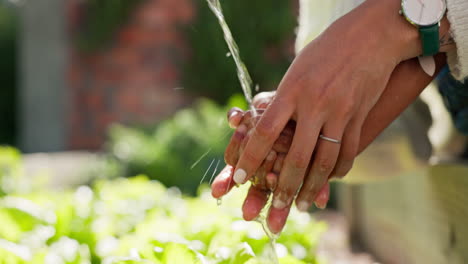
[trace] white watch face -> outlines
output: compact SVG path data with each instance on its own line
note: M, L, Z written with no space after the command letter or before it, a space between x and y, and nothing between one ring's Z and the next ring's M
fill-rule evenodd
M446 4L445 0L402 0L402 10L406 17L413 23L417 25L424 26L434 25L440 21L443 17L445 13L446 9Z

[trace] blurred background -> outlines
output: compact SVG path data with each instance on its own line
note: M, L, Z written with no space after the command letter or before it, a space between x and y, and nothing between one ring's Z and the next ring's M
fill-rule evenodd
M233 63L217 21L204 0L0 0L0 263L77 263L184 263L249 264L272 263L270 243L259 224L243 222L240 208L246 189L241 188L217 205L209 193L209 182L224 165L223 153L231 133L226 120L226 111L233 106L247 108ZM381 135L358 160L349 178L352 184L333 184L329 209L322 213L300 214L293 210L285 230L277 241L276 251L283 264L328 263L376 263L375 259L388 263L467 263L466 236L468 169L466 162L466 137L451 130L461 140L449 141L449 135L427 132L432 122L427 106L419 101ZM223 0L222 4L227 21L239 46L242 58L260 91L274 90L293 59L299 0ZM440 111L433 116L447 127L453 127L452 120L441 99L438 103ZM317 8L327 17L335 2L317 1ZM450 79L446 87L461 90L463 85ZM436 85L432 85L424 97L438 94ZM437 138L442 144L432 146L429 137ZM449 73L446 69L440 79L447 80Z
M153 126L172 115L176 110L189 105L202 96L224 106L231 95L240 91L232 60L226 57L228 51L218 24L204 1L177 0L133 1L74 0L64 1L45 0L41 1L1 1L1 22L2 82L7 89L2 89L2 123L0 143L16 145L26 152L76 150L103 150L110 125L117 123L136 126ZM259 1L255 3L226 1L224 8L230 25L253 77L263 90L275 87L293 57L293 48L296 8L296 1L278 1L274 4Z
M246 192L245 187L223 201L219 208L209 193L208 184L224 165L223 153L231 133L226 120L226 112L231 106L247 107L238 82L234 64L230 57L219 24L203 0L0 0L0 195L0 263L12 264L21 263L75 264L94 263L220 263L272 263L271 245L260 224L242 222L241 204ZM225 15L253 79L261 91L274 89L294 57L294 42L298 5L297 0L260 0L256 1L223 1ZM322 260L317 257L318 239L326 229L324 224L312 219L308 214L294 212L290 219L291 225L278 241L277 250L282 263L317 263ZM343 257L354 258L348 250L341 250ZM338 237L346 245L346 233L342 231Z
M0 97L0 144L14 146L24 153L77 151L104 153L114 160L118 160L126 175L145 174L151 177L170 175L162 182L172 185L181 185L185 192L194 193L199 184L194 185L213 159L222 160L223 149L229 137L224 112L231 105L245 106L233 61L229 56L219 25L204 1L182 0L114 0L76 0L8 1L0 1L0 42L2 87ZM261 90L274 89L293 58L298 1L257 1L253 3L246 1L225 1L223 5L226 18L238 42L242 54L254 80ZM191 165L207 152L206 156L194 170L190 170ZM182 181L190 176L198 178L188 183Z

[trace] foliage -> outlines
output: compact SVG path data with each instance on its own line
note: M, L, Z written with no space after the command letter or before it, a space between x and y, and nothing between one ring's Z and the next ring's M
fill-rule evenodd
M88 263L149 263L162 264L185 263L229 264L246 263L252 264L263 263L269 248L269 241L258 223L249 223L241 220L240 203L246 192L245 186L224 199L222 205L218 207L205 186L200 189L198 198L183 197L177 188L167 188L157 181L151 181L142 176L131 178L121 178L96 182L93 187L83 186L73 190L51 191L36 191L20 194L14 192L0 198L0 263L16 264L31 263L65 263L69 264ZM324 228L322 224L313 222L309 215L292 211L288 225L278 240L278 253L281 263L287 264L318 263L313 253L318 237ZM2 168L19 166L10 149L0 148L0 161Z
M127 176L142 174L148 175L150 178L158 180L167 186L176 186L186 193L193 194L195 193L202 178L205 174L205 181L209 181L213 174L216 167L220 169L224 166L223 157L224 149L228 142L231 129L228 128L226 117L227 110L231 107L246 105L241 95L232 97L227 107L220 107L211 101L204 99L198 101L193 108L181 110L171 118L159 124L157 128L149 132L143 129L115 126L110 131L110 153L124 166Z
M16 63L17 29L17 10L15 6L7 2L1 1L0 4L0 59L0 83L2 87L0 90L0 144L13 144L15 141L16 121L15 123L16 112L15 110L16 94L15 90L17 85L16 81L17 67Z
M15 188L15 182L17 181L18 177L21 173L21 164L20 155L19 151L13 148L9 147L0 147L0 197L4 195L9 192L13 191Z
M270 90L276 87L290 63L291 58L290 54L296 20L293 9L293 1L275 0L221 0L227 22L240 49L241 55L254 80L263 90ZM205 0L195 1L197 7L197 19L188 29L188 36L192 51L192 58L185 64L184 85L187 89L195 94L206 96L222 103L226 101L229 96L241 89L238 81L234 63L232 59L226 57L228 50L219 25L215 17L209 9Z
M85 51L94 51L101 48L109 43L118 29L127 19L132 10L142 1L140 0L134 0L130 1L126 0L114 0L110 1L106 0L86 0L84 8L85 14L77 39L78 47Z

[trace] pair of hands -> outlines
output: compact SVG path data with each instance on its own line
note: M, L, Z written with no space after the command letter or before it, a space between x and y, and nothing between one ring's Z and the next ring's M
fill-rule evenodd
M256 107L266 109L257 116L237 110L231 111L229 118L230 124L237 128L226 153L226 161L230 166L226 167L213 183L212 190L213 196L220 197L236 184L242 184L254 177L254 181L243 207L244 217L247 221L255 218L265 204L270 193L274 193L273 202L268 215L267 222L272 232L279 233L283 227L294 199L298 208L305 212L314 202L322 208L328 200L329 191L327 181L333 177L342 178L351 169L355 157L362 148L363 142L368 143L404 109L430 81L414 61L404 64L401 71L393 72L401 62L417 56L422 51L417 31L398 15L399 1L391 0L369 0L330 26L325 32L303 49L295 60L282 81L276 93L259 100ZM343 142L338 144L319 139L320 134ZM394 91L403 91L397 87L408 83L401 99ZM389 86L393 88L384 99L383 95ZM379 114L386 117L384 122L379 122ZM371 110L378 114L370 114Z
M275 96L275 92L263 92L254 97L253 102L253 106L255 110L243 111L238 108L231 109L228 113L228 121L230 126L236 129L226 149L225 158L227 165L215 179L212 185L212 195L216 198L220 198L229 192L236 184L233 178L233 170L253 132L256 124L261 117L265 108L269 106ZM290 120L279 136L266 158L250 179L252 183L242 209L244 219L250 221L256 219L268 201L270 194L276 190L285 186L278 186L278 178L282 169L285 158L289 151L295 131L295 121ZM269 227L274 233L278 233L283 227L289 212L289 207L284 210L277 212L271 211L267 220ZM316 207L325 208L329 198L329 186L327 182L321 189L315 200Z

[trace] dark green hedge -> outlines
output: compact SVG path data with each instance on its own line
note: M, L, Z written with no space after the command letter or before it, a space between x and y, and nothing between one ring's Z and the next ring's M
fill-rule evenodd
M0 84L0 144L14 144L15 140L16 122L15 123L16 111L16 69L17 69L16 60L17 32L17 25L16 8L9 4L0 1Z
M296 23L293 7L293 1L277 0L221 0L226 19L239 46L242 57L249 70L255 84L259 84L262 90L270 90L276 87L289 65L292 58L288 49L294 38L294 30ZM195 95L200 95L214 99L223 104L232 94L242 92L237 77L233 60L226 57L228 49L224 41L221 29L216 19L209 9L205 0L195 0L198 9L196 21L188 29L188 35L192 51L192 57L185 67L185 75L184 86Z

